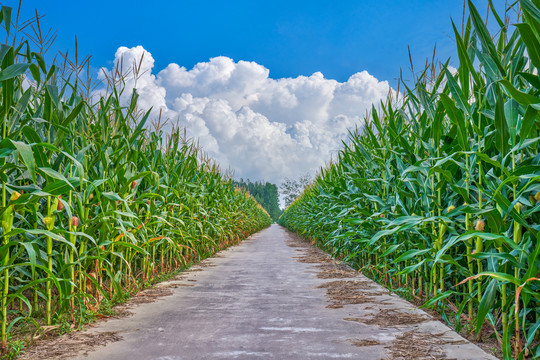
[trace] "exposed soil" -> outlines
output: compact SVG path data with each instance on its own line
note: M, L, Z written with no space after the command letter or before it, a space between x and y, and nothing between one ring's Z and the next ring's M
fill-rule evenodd
M327 282L317 287L327 289L327 295L332 303L326 306L328 308L341 308L347 304L360 304L374 301L373 296L367 296L361 293L361 289L367 289L372 288L368 282L362 281L354 281L336 280L338 281Z
M317 254L313 254L307 254L301 257L297 257L298 261L302 263L320 264L323 263L333 263L333 261L331 258Z
M95 348L103 346L109 343L121 340L121 336L114 332L107 332L92 334L75 331L61 337L49 338L37 341L33 346L24 350L24 354L18 359L23 360L33 360L38 359L42 360L63 359L67 359L75 355L73 353L87 354Z
M288 242L288 246L293 247L302 248L302 254L298 254L301 256L295 257L298 261L303 263L322 264L329 263L331 264L336 262L332 259L330 255L319 249L307 242L304 242L303 246L294 246L298 243Z
M172 295L174 293L169 289L174 286L161 286L147 289L140 292L134 296L130 299L128 304L137 304L150 303L155 301L160 297Z
M321 279L330 279L353 278L359 276L358 272L348 266L333 258L327 253L313 245L307 241L300 238L296 235L291 233L291 239L287 243L288 247L299 248L295 250L304 253L300 256L294 258L303 263L318 264L317 268L319 269L317 277Z
M440 335L434 334L429 334L419 333L415 331L409 331L397 337L388 348L390 356L386 360L408 360L412 359L419 360L451 359L447 358L445 352L442 347L443 344L448 344L448 342L441 342ZM456 344L459 342L452 342L452 344Z
M475 330L469 330L468 332L466 325L467 321L462 321L463 328L458 333L463 337L476 345L481 348L486 352L500 359L503 359L502 354L502 350L501 346L493 334L493 330L484 324L482 334L483 334L481 342L476 339ZM447 323L442 319L441 314L440 314L433 310L429 309L424 309L424 311L428 313L432 316L437 320L445 324ZM419 307L425 302L418 298L413 298L412 303ZM454 316L448 316L448 318L452 320ZM497 353L494 353L493 349L497 349Z
M304 263L321 264L322 267L325 264L330 264L338 266L340 265L346 267L344 268L351 269L344 265L340 264L327 253L320 249L314 246L307 241L300 238L296 235L290 232L290 240L286 242L289 247L300 248L299 250L303 252L300 257L295 257L299 262Z
M442 348L443 344L467 344L464 340L451 342L440 339L441 334L426 334L410 331L402 334L386 347L390 350L388 360L408 360L413 359L417 360L438 359L453 360L447 358ZM318 272L317 277L323 279L330 279L353 278L359 275L355 270L335 260L327 253L307 241L300 238L295 233L290 233L293 239L287 245L291 247L303 248L303 255L296 258L299 262L317 264ZM376 299L372 297L384 294L380 292L364 292L360 290L376 289L371 282L338 280L325 283L318 287L327 289L327 295L332 302L326 308L341 308L347 304L360 304L372 302ZM350 317L343 320L359 322L368 325L374 325L384 328L418 324L426 321L435 320L444 322L438 313L430 312L431 316L402 312L390 309L386 309L378 312L376 316L363 318L357 317ZM492 349L497 346L496 339L489 338L484 342L477 342L463 330L460 334L482 348L488 353L493 354ZM369 339L349 339L350 344L360 347L382 345L377 340ZM423 305L415 301L417 306ZM384 305L384 300L378 302Z
M384 310L379 312L376 316L364 322L369 325L376 325L382 327L394 326L399 325L408 325L421 323L430 320L430 318L424 315L420 315L412 313L406 313L394 310Z
M359 276L358 272L346 265L334 259L327 253L295 235L291 233L291 240L287 242L288 247L303 248L303 253L300 257L295 257L299 262L304 263L317 264L318 272L317 277L321 279L332 279L353 278ZM327 295L332 302L326 308L341 308L347 304L358 304L370 302L374 300L373 296L380 295L384 293L363 293L362 290L371 290L375 289L371 282L364 281L342 280L338 280L322 284L317 288L325 288L327 291Z
M381 344L379 341L370 339L348 339L348 342L355 346L360 347L370 346L381 345Z
M398 311L391 309L386 310L382 310L372 318L346 318L343 320L352 321L363 323L369 325L375 325L383 328L396 326L403 325L408 325L422 323L431 319L424 315L419 315L411 313L406 313Z
M322 264L317 267L321 270L317 275L318 278L325 279L351 278L358 276L358 273L350 268L342 264Z
M210 259L205 259L198 263L197 266L203 268L214 267L217 265L210 263L212 262L208 260Z
M301 241L295 241L291 240L286 242L289 247L298 248L306 248L310 247L306 242L299 240Z
M50 331L46 332L39 336L34 338L35 340L31 346L25 347L24 352L18 359L21 360L53 360L68 359L73 357L77 354L86 354L94 350L94 348L104 346L109 343L121 340L121 336L114 332L106 332L94 333L74 331L59 337L59 332L57 325ZM157 284L151 288L145 289L130 298L128 302L113 307L112 311L114 315L106 315L96 314L97 322L87 325L86 328L90 328L107 319L128 317L132 315L131 309L140 304L156 302L159 298L172 295L173 291L171 289L179 287L192 287L196 285L173 282L183 280L184 273L174 277L167 282ZM190 269L184 272L195 271L202 271L202 269Z

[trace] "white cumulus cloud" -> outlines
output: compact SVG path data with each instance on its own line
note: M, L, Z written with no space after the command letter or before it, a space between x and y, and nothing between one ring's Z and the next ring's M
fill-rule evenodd
M390 90L388 82L378 80L366 71L354 74L345 82L327 79L319 72L306 76L291 78L271 79L269 69L255 62L238 61L222 56L212 58L207 62L202 62L189 69L174 63L159 71L154 68L154 58L141 46L130 48L120 47L115 54L115 64L123 64L124 69L130 70L125 79L126 89L136 88L140 96L139 106L144 109L153 108L154 114L161 110L163 118L169 119L168 130L173 126L187 129L188 136L198 139L199 143L207 153L218 161L223 169L233 169L236 178L270 181L279 184L285 177L296 178L308 172L312 174L329 160L332 154L341 148L341 141L346 138L349 129L359 126L367 110L387 96ZM103 69L99 76L103 79L111 74L112 70ZM131 92L127 90L124 94L126 102Z

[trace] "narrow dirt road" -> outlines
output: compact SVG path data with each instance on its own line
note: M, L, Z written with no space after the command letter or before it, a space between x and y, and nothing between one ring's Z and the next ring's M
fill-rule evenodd
M222 252L218 256L167 284L172 287L173 294L134 308L132 316L103 322L87 331L87 335L114 334L116 340L85 354L62 357L88 360L153 359L169 360L192 359L451 359L495 359L428 315L359 274L344 266L336 263L323 253L297 238L278 225L274 225L248 239L240 245Z

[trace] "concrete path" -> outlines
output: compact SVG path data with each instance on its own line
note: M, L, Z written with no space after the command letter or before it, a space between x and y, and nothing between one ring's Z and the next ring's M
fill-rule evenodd
M83 360L111 360L248 359L444 359L495 359L428 315L355 272L351 274L311 248L302 245L282 227L275 225L251 237L238 246L228 249L206 262L207 266L197 268L165 285L178 285L173 289L173 295L160 298L155 302L136 306L133 316L105 321L89 330L91 334L116 332L122 339L75 358ZM347 285L360 285L349 291ZM340 270L345 278L339 279ZM338 266L332 271L327 267ZM319 265L313 259L322 260Z

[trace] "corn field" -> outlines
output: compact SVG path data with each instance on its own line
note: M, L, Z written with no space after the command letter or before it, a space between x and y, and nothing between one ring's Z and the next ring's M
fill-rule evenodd
M361 129L351 133L345 147L304 192L283 214L279 222L302 236L315 240L319 245L395 289L406 288L412 298L421 299L427 307L437 309L446 321L480 339L488 336L496 338L506 359L540 358L540 244L537 237L540 226L540 156L538 152L540 137L540 81L538 75L540 64L540 0L520 0L507 8L505 14L498 14L490 1L490 16L495 19L500 29L491 35L473 2L468 2L468 15L459 29L452 23L458 57L456 72L446 63L430 64L416 77L413 87L401 81L406 90L372 110ZM510 24L508 18L517 11L519 24Z
M234 187L232 181L176 130L167 136L160 131L146 130L150 112L142 113L137 109L137 95L135 90L127 107L120 102L122 91L115 87L92 103L82 93L79 78L60 69L56 65L47 66L42 55L32 50L29 40L17 44L0 46L0 178L1 184L0 231L1 337L4 350L14 329L27 329L31 337L44 328L67 320L79 325L87 311L98 311L103 302L114 303L139 290L161 274L171 273L238 241L270 224L271 218L250 195ZM0 18L7 32L13 27L10 8L3 6L0 11Z

